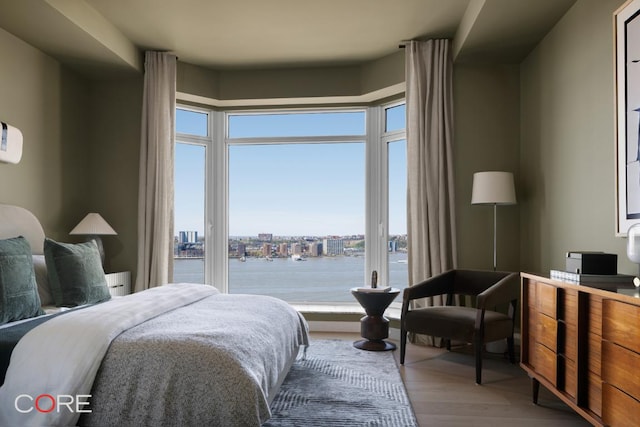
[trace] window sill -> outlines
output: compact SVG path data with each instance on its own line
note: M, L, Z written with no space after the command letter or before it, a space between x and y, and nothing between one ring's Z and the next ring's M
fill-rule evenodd
M365 313L364 309L357 303L290 303L296 310L303 314L307 314L327 316L329 319L333 314L337 317L341 315L364 315ZM397 303L393 303L385 312L385 317L391 320L399 320L401 313L401 306Z

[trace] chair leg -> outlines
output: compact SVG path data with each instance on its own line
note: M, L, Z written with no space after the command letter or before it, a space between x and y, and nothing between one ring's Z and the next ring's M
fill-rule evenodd
M476 338L474 344L475 359L476 369L476 384L481 385L482 360L482 350L483 344L481 339Z
M507 338L508 350L509 357L510 363L514 364L516 363L515 356L515 349L514 340L513 336Z
M406 330L401 328L400 351L400 364L404 364L406 348L407 335L407 331Z
M447 351L451 351L451 339L445 339L445 344Z

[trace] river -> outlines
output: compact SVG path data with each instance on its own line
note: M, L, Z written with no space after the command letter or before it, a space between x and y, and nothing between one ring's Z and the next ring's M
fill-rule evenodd
M274 258L271 262L261 258L247 258L245 262L235 259L229 259L229 292L271 295L289 302L353 302L354 299L349 290L354 287L369 286L368 280L364 279L364 256L339 256L337 257L310 257L303 261L294 261L290 258ZM204 283L204 259L175 259L174 264L174 282ZM408 282L406 253L389 253L389 270L390 286L401 289L406 288Z

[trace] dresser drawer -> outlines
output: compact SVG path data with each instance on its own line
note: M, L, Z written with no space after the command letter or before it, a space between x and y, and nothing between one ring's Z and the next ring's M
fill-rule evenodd
M569 395L575 399L577 395L577 377L576 366L575 361L565 358L561 358L562 363L564 363L564 379L563 377L564 385L564 391Z
M557 358L556 353L552 351L540 343L536 343L533 357L533 364L535 369L538 374L545 378L555 386L557 383Z
M601 369L602 339L600 335L589 333L588 336L588 367L589 371L599 376L601 375Z
M563 354L569 359L573 361L577 361L578 338L577 327L572 324L568 324L564 323L562 326L564 337L563 344L563 348L558 350L558 352Z
M543 313L552 318L555 319L557 318L557 299L558 289L554 286L546 285L541 283L537 283L536 306L539 312Z
M602 334L602 297L594 295L589 295L588 310L588 330L592 333L601 336Z
M612 342L636 352L640 354L640 307L622 302L605 299L603 301L603 308L602 333L603 339Z
M603 341L602 346L602 356L603 360L602 367L602 381L608 383L623 391L636 399L640 399L640 371L637 370L640 365L640 354L634 352L608 341Z
M640 403L636 400L609 384L603 382L602 389L602 420L606 425L618 427L637 427L638 423L638 419L637 415L640 414Z
M528 308L526 315L526 319L522 320L527 322L527 326L529 333L527 339L526 348L530 354L534 348L538 335L538 329L537 325L538 323L537 319L539 315L534 308ZM529 358L529 356L526 357Z
M558 309L558 320L562 320L568 325L575 327L577 327L578 311L578 296L576 291L570 290L560 290L560 294L559 297L561 302Z
M556 352L557 350L557 344L558 322L554 319L544 314L537 314L536 334L536 338L539 343L544 344L548 348Z
M590 410L596 414L601 417L602 415L602 383L601 379L599 375L589 374L588 377L588 406Z

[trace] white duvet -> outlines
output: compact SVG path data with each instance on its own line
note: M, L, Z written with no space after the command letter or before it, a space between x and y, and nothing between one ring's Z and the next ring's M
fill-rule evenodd
M86 401L82 396L89 395L97 372L112 340L122 332L159 315L218 293L215 288L204 285L182 284L172 284L155 288L123 298L116 299L54 318L35 328L23 337L14 349L4 384L0 389L0 426L67 426L76 424L81 413L68 410L67 406L58 405L48 412L53 402L58 403L61 395L65 401L73 400L72 409L87 409L82 404L76 406L77 400ZM35 409L36 398L40 410Z

